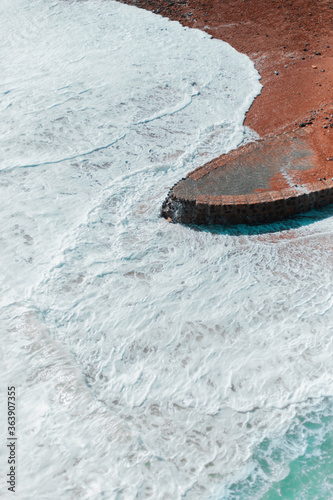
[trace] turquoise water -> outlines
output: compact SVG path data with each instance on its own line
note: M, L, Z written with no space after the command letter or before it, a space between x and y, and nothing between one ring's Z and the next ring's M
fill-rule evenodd
M265 439L256 447L252 456L253 464L253 471L245 480L231 486L227 498L258 499L270 500L285 499L305 499L321 500L333 498L333 398L326 398L314 404L313 411L295 412L295 416L288 431L283 437L279 437L273 440Z

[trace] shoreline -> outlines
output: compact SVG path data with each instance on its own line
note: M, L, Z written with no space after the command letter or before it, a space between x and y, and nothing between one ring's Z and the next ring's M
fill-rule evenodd
M185 26L205 31L213 37L227 42L238 51L247 55L254 63L261 76L262 92L254 101L247 114L244 124L252 128L262 137L297 128L302 122L306 123L315 111L320 119L320 112L326 105L331 104L333 114L333 88L328 88L333 79L333 40L331 47L330 40L333 23L333 5L328 2L303 0L290 1L282 5L274 0L234 0L228 4L214 0L193 0L177 2L172 0L161 3L156 0L120 0L124 3L146 9L179 22Z
M161 4L156 0L122 0L122 2L152 11L176 21L187 27L203 30L213 37L227 42L238 51L247 55L253 62L261 77L262 93L257 96L246 114L244 125L256 131L263 140L283 134L292 135L305 129L308 133L308 151L311 156L311 165L290 175L272 173L267 191L272 192L304 187L333 177L333 40L331 46L330 39L333 23L333 5L327 1L291 0L283 4L273 0L235 0L227 3L216 0L193 0L177 2L170 0ZM179 205L183 200L177 199L177 210L161 213L164 217L176 221L183 222ZM208 165L218 168L223 163L228 165L229 153L216 158ZM281 172L285 170L286 159L280 153ZM172 200L173 187L164 205ZM271 150L268 146L267 164L271 159ZM208 192L196 191L197 196L211 194ZM201 168L207 171L207 164ZM244 195L254 191L244 191ZM209 213L209 203L205 208ZM283 218L288 215L287 209ZM255 193L263 191L259 188ZM173 216L177 211L178 217Z

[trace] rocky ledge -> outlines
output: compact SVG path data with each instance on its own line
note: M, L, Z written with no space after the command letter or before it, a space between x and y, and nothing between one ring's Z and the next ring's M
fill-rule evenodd
M283 219L316 208L333 203L332 159L320 160L313 143L316 135L311 128L301 129L271 137L252 143L220 157L190 173L172 188L162 206L161 215L169 221L190 224L258 224ZM318 168L318 161L324 163Z

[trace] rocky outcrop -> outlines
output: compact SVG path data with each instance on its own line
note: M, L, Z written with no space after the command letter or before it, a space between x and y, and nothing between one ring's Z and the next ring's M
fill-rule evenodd
M331 159L327 158L324 165L318 165L318 156L313 146L314 132L310 129L304 130L303 128L295 132L285 133L264 139L247 145L217 159L190 173L172 188L162 206L161 215L170 221L183 223L206 224L256 224L270 222L293 216L299 213L333 203L333 184L331 166ZM319 166L324 174L318 175Z

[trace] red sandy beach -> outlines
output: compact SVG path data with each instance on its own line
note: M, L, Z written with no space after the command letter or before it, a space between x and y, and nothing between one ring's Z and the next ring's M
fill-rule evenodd
M311 116L314 111L318 112L324 110L326 115L332 110L333 96L332 80L333 70L333 45L330 41L333 23L333 2L326 0L298 0L287 2L268 0L235 0L223 1L219 0L187 1L124 0L121 2L144 8L178 21L187 26L205 31L215 38L226 41L239 51L248 55L254 62L262 78L261 82L264 87L260 96L256 99L248 113L245 124L253 128L262 136L293 128Z
M312 164L309 169L296 172L294 181L300 185L309 184L325 178L332 178L333 174L333 41L331 37L333 22L333 2L326 0L293 0L284 2L271 0L190 0L186 1L122 0L125 3L138 6L178 21L187 26L205 31L214 37L227 42L240 52L245 53L252 59L261 76L262 92L255 100L247 114L244 124L255 130L263 138L273 135L306 128L309 132L307 141L312 154ZM274 173L270 181L270 191L295 187L286 183L282 175ZM228 154L223 158L228 161Z

